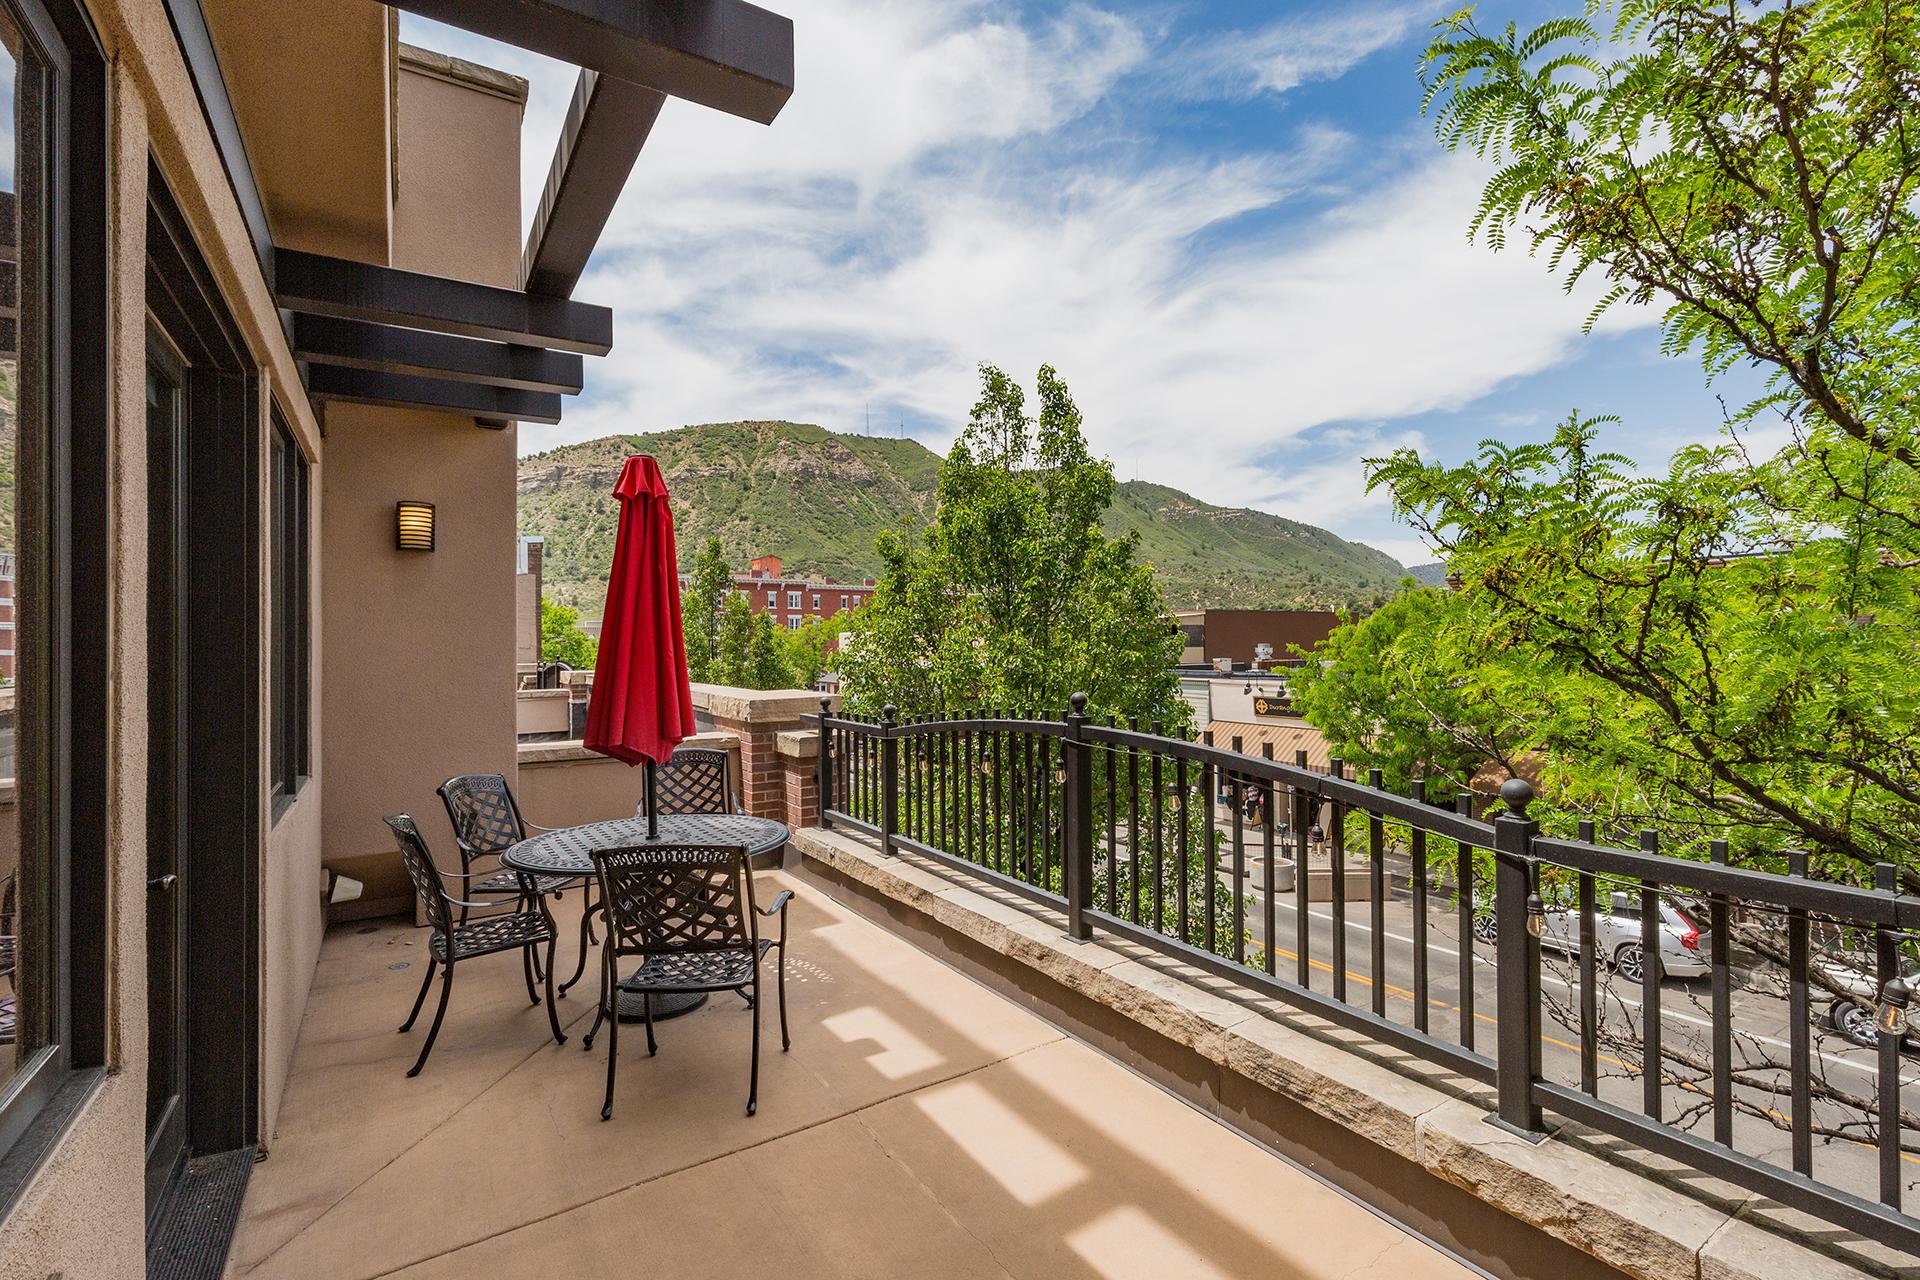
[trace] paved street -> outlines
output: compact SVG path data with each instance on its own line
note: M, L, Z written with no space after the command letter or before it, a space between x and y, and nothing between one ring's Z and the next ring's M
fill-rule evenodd
M1577 960L1548 950L1543 962L1543 1069L1556 1082L1578 1087ZM1449 896L1433 893L1428 903L1430 1033L1457 1042L1460 1024L1459 929ZM1791 1011L1785 998L1736 984L1731 998L1737 1064L1788 1060ZM1826 1000L1815 992L1811 1027L1814 1071L1836 1088L1873 1098L1878 1070L1874 1051L1854 1046L1825 1024ZM1385 912L1387 1016L1408 1025L1413 1022L1413 903L1410 891L1396 888ZM1664 980L1660 1025L1667 1046L1708 1058L1710 983L1703 978ZM1817 1178L1870 1198L1877 1198L1877 1152L1867 1144L1814 1136L1814 1171ZM1372 998L1370 905L1362 900L1349 902L1346 946L1347 1000L1368 1008ZM1473 970L1475 1038L1480 1051L1491 1054L1497 1033L1496 972L1490 945L1475 943ZM1600 1004L1603 1030L1636 1037L1643 1012L1638 985L1603 967ZM1600 1049L1600 1097L1638 1111L1642 1089L1636 1053ZM1790 1165L1790 1133L1759 1116L1735 1114L1735 1147L1786 1167ZM1315 991L1333 993L1333 918L1327 902L1310 906L1309 948ZM1296 907L1292 893L1276 895L1276 962L1281 976L1292 978L1297 960ZM1704 1092L1671 1084L1666 1090L1665 1117L1693 1116L1693 1131L1710 1137L1711 1119ZM1779 1095L1749 1087L1740 1095L1786 1122L1789 1106L1785 1073L1780 1071ZM1256 893L1247 901L1246 918L1250 957L1265 939L1263 913ZM1901 1083L1907 1107L1920 1106L1920 1065L1909 1056ZM1920 1158L1906 1155L1910 1190L1920 1183ZM1833 1122L1842 1116L1838 1107L1816 1106L1817 1121Z

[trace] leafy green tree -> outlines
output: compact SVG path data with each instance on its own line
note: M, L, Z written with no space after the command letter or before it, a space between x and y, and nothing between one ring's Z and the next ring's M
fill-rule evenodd
M736 593L728 596L721 608L716 631L714 655L708 670L708 677L711 683L744 687L756 630L754 614L747 597Z
M681 596L682 628L690 679L697 682L710 681L718 647L722 607L733 588L733 574L718 538L709 538L695 560L686 589Z
M1476 656L1455 651L1466 602L1451 592L1421 587L1408 578L1400 594L1361 621L1347 617L1315 651L1293 650L1307 664L1288 672L1289 691L1297 708L1327 739L1330 753L1362 769L1381 768L1387 786L1402 790L1415 777L1429 779L1429 790L1442 798L1464 788L1489 759L1515 772L1520 763L1515 751L1529 741L1522 728L1487 687L1485 669L1464 678L1458 673L1478 667Z
M1177 724L1188 718L1173 672L1181 647L1150 566L1135 562L1136 537L1107 537L1100 522L1116 491L1110 463L1091 456L1071 394L1050 366L1038 372L1039 414L1028 416L1024 390L1000 370L983 364L981 397L939 472L936 517L924 531L899 530L880 539L883 574L838 664L853 707L871 712L890 702L907 714L994 707L1058 714L1074 691L1086 691L1096 710Z
M1551 797L1612 827L1658 826L1684 841L1729 838L1737 858L1774 865L1785 846L1809 847L1821 874L1861 881L1875 861L1892 861L1918 887L1920 666L1914 653L1916 568L1920 568L1920 467L1914 407L1920 373L1920 147L1920 20L1912 3L1824 0L1748 5L1621 0L1525 32L1482 33L1468 9L1443 22L1422 66L1441 139L1498 162L1473 228L1498 249L1518 229L1569 281L1596 274L1609 284L1602 302L1662 305L1666 350L1696 357L1712 377L1742 363L1767 380L1762 397L1727 411L1723 444L1682 448L1662 474L1642 474L1599 442L1608 420L1571 417L1548 444L1484 444L1471 462L1453 466L1404 451L1373 462L1371 477L1446 558L1464 587L1447 629L1447 651L1462 656L1457 678L1526 695L1506 699L1515 745L1543 753ZM1756 426L1785 443L1762 449Z
M714 683L752 689L811 688L820 670L820 655L828 638L824 622L812 622L793 632L778 626L771 613L755 613L745 594L729 593L719 612L714 655L707 678Z
M562 662L575 669L592 670L597 657L597 641L578 626L579 614L577 610L543 597L540 607L541 637L541 657L548 662Z
M809 619L797 629L780 633L783 644L783 653L789 684L783 687L812 688L819 677L830 665L829 649L842 633L849 632L856 624L857 611L844 609L825 619Z

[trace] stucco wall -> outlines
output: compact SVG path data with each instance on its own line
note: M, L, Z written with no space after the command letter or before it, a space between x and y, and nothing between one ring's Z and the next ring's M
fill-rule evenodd
M519 199L520 165L519 136L527 85L517 77L402 44L399 57L397 195L394 213L393 266L504 287L518 286L522 247ZM511 547L504 562L510 574L516 560ZM511 481L506 492L510 502L515 491Z
M382 815L405 811L415 816L437 854L451 856L451 839L435 787L458 772L515 772L515 704L513 674L514 433L482 430L468 417L340 404L329 411L322 570L333 606L323 613L322 648L336 664L322 700L325 739L323 845L327 864L366 883L365 896L409 902L411 894ZM394 548L394 503L401 498L427 499L436 505L436 550L401 553Z
M108 1070L0 1224L0 1280L42 1280L49 1275L132 1280L144 1274L143 1165L146 1048L145 891L146 710L145 220L149 158L162 170L261 375L263 402L274 400L313 467L314 777L276 820L262 798L260 1119L268 1143L323 932L318 886L323 842L368 848L361 818L432 799L432 783L458 766L513 770L512 699L513 437L446 416L337 410L328 428L342 446L325 448L162 0L87 0L110 63L109 175L113 369L109 739L109 861ZM410 190L406 265L511 285L518 264L518 104L496 87L478 107L460 100L457 82L436 80L405 139L425 186ZM441 502L443 550L424 564L393 561L391 502L400 489ZM304 228L333 251L371 261L399 260L401 248L375 220L359 227ZM317 0L300 14L307 27L386 16L368 0ZM323 86L324 109L386 119L387 103L341 94L332 78L306 75L295 82ZM219 37L273 38L272 59L299 59L275 23L224 25ZM246 15L246 6L213 3L209 19ZM321 798L331 792L357 801L338 812ZM348 618L330 618L329 598L352 608ZM427 215L441 200L449 211L437 224ZM357 500L341 496L352 483L365 487ZM348 673L323 680L330 661Z
M531 823L553 827L634 816L644 787L640 769L584 750L578 741L522 744L519 748L519 784L516 797L524 817ZM736 734L703 732L684 740L681 746L727 750L732 758L732 775L738 779L740 742Z
M452 857L451 837L435 788L450 775L471 772L515 773L515 431L481 429L470 416L337 404L329 406L321 572L332 607L322 614L322 649L335 664L322 701L325 748L322 842L327 865L364 882L366 899L405 908L413 896L381 816L404 811L414 815L439 857ZM410 51L400 59L394 265L506 286L517 284L520 234L517 173L524 85L508 77ZM436 550L400 553L394 545L394 503L403 498L430 500L436 507Z

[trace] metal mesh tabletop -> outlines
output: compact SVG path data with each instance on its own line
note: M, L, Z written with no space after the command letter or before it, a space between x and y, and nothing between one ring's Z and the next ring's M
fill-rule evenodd
M502 864L514 870L538 874L593 875L592 850L620 846L695 844L744 846L751 857L780 849L791 835L788 826L775 820L738 814L662 814L658 820L658 835L649 838L647 818L641 817L605 821L561 829L522 841L500 855Z

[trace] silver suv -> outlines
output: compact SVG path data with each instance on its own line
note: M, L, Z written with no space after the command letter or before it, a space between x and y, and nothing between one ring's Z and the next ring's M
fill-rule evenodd
M1615 891L1606 904L1595 904L1595 952L1613 965L1623 978L1635 982L1642 981L1644 960L1641 935L1641 913L1637 896ZM1696 977L1709 973L1710 934L1678 905L1664 898L1658 899L1661 916L1658 927L1660 976L1665 977ZM1542 947L1577 955L1580 943L1578 908L1556 904L1545 911L1541 939ZM1476 912L1473 932L1480 941L1493 942L1497 930L1492 911Z

